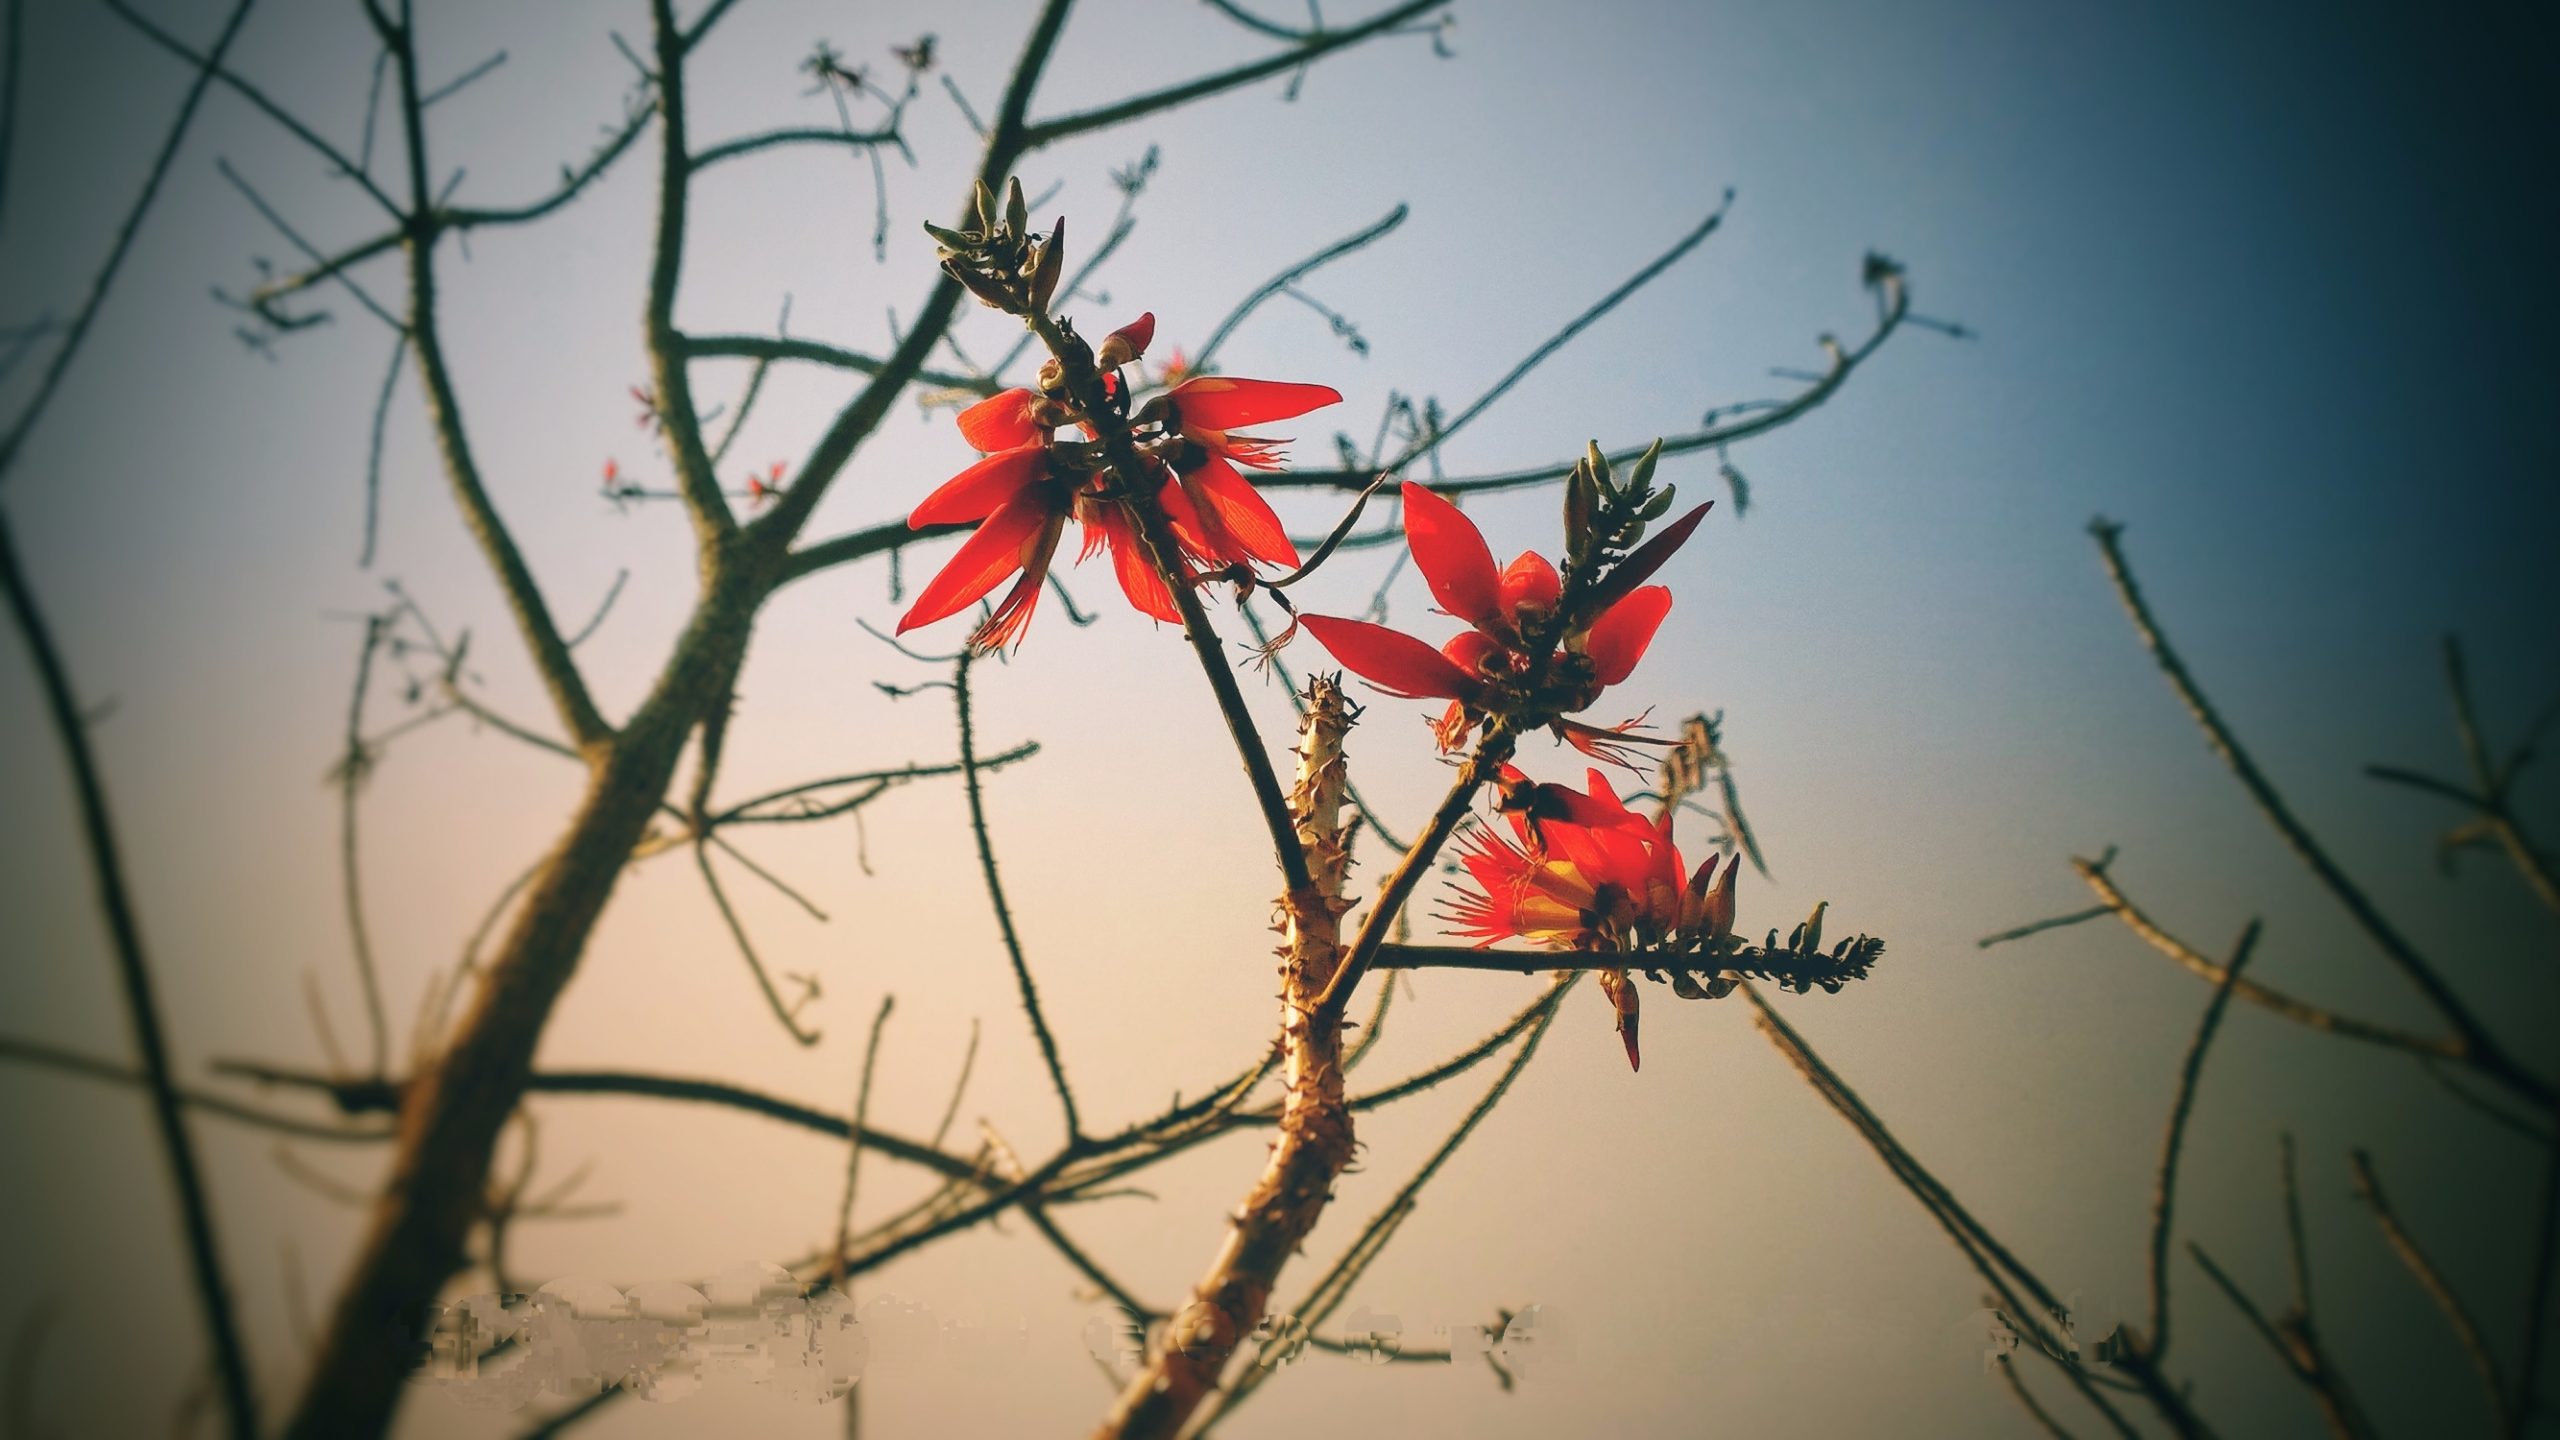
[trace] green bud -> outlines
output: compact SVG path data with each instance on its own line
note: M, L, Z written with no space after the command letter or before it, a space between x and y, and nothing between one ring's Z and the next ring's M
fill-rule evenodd
M1587 554L1592 536L1592 520L1596 499L1592 479L1585 467L1577 464L1567 478L1564 503L1565 532L1568 555L1577 558Z
M1005 217L1008 233L1019 236L1027 231L1027 207L1019 179L1015 177L1008 180Z
M1041 244L1030 281L1031 298L1034 310L1044 313L1048 310L1063 271L1064 218L1060 216L1051 235Z
M983 233L993 233L997 228L1001 213L995 195L984 181L980 180L974 183L974 208L979 220L978 229Z
M1792 943L1789 947L1810 955L1819 955L1823 920L1828 904L1826 900L1817 902L1801 929L1801 945Z
M1660 519L1671 507L1676 495L1676 486L1667 485L1646 501L1639 512L1641 519L1648 522Z
M1663 441L1657 437L1633 465L1627 488L1631 494L1643 495L1650 484L1660 457Z
M1597 445L1595 441L1587 442L1587 453L1585 462L1593 473L1595 479L1604 493L1617 493L1618 487L1614 484L1612 471L1608 461Z
M944 251L958 252L973 249L975 244L966 233L942 227L925 221L923 227Z

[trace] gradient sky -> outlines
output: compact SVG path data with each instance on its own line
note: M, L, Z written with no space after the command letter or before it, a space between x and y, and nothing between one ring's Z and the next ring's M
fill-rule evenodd
M1919 308L1981 338L1906 331L1814 417L1732 458L1753 482L1747 518L1724 504L1669 577L1680 595L1661 642L1625 692L1665 717L1718 707L1775 883L1748 883L1743 927L1785 929L1816 900L1893 947L1875 980L1787 1011L1912 1145L2063 1288L2129 1313L2160 1119L2204 990L2119 931L2091 927L1979 952L1974 936L2087 903L2064 860L2120 845L2118 875L2156 914L2207 949L2268 921L2259 975L2358 1013L2418 1023L2416 1000L2317 894L2210 756L2131 638L2080 527L2114 516L2164 622L2260 761L2404 925L2492 1015L2550 1016L2549 917L2487 865L2433 869L2432 835L2450 818L2356 777L2373 760L2458 763L2437 679L2437 637L2468 641L2492 731L2509 735L2556 685L2552 40L2519 7L1463 4L1450 59L1391 43L1037 158L1024 175L1089 241L1116 203L1108 170L1160 145L1162 165L1085 327L1158 315L1160 347L1196 343L1250 285L1403 202L1412 217L1307 285L1369 342L1351 353L1312 310L1263 311L1227 348L1233 372L1336 384L1350 398L1298 427L1320 464L1333 426L1366 436L1391 389L1464 402L1735 188L1722 231L1448 446L1453 474L1692 429L1707 406L1778 393L1872 312L1856 285L1873 246L1908 265ZM435 467L414 388L392 412L379 555L356 567L365 436L390 337L342 295L329 327L247 354L207 295L293 253L215 172L223 156L325 246L367 232L366 206L236 100L215 96L80 370L7 495L99 733L184 1063L321 1054L298 993L307 973L361 1048L339 914L331 791L357 627L393 575L452 629L511 714L545 713ZM1659 991L1628 1075L1594 995L1577 994L1517 1093L1429 1192L1360 1302L1420 1326L1543 1301L1572 1320L1579 1359L1505 1397L1482 1373L1318 1364L1255 1401L1238 1435L1352 1431L1999 1434L2025 1424L1976 1363L1975 1286L1955 1254L1752 1031L1741 1005L1680 1006ZM981 738L1039 759L989 780L1008 883L1086 1110L1132 1118L1250 1058L1269 1030L1266 861L1246 794L1183 646L1123 610L1100 574L1070 578L1106 614L1079 631L1047 608L1009 667L981 673ZM978 890L958 792L910 786L870 813L866 875L849 827L756 851L836 916L821 926L749 883L737 892L777 968L819 974L822 1046L799 1052L776 1032L681 861L642 865L619 893L541 1058L723 1075L836 1108L859 1063L859 1034L883 990L896 994L875 1117L924 1132L938 1114L973 1018L986 1028L967 1114L1037 1153L1055 1124ZM2413 1220L2492 1324L2513 1333L2525 1158L2405 1067L2236 1012L2210 1070L2190 1153L2187 1232L2279 1294L2275 1136L2301 1143L2325 1314L2348 1367L2386 1422L2476 1405L2459 1353L2346 1197L2344 1149L2368 1144ZM642 377L638 304L653 182L628 163L555 223L447 251L447 330L468 414L498 501L564 614L582 616L627 567L629 589L585 650L602 704L636 700L690 599L689 538L671 508L616 515L593 493L608 456L654 479L625 391ZM194 1352L160 1178L139 1103L78 1080L0 1071L0 1323L59 1300L41 1413L83 1430L160 1426ZM884 347L884 311L911 314L932 277L916 219L944 214L973 161L973 142L937 93L890 171L885 262L867 164L796 150L714 171L700 189L681 324ZM756 1120L599 1101L541 1107L546 1174L591 1161L618 1219L527 1229L516 1262L529 1276L680 1278L802 1253L831 1230L842 1155ZM366 794L368 898L395 1018L554 833L576 773L449 722L401 743ZM91 7L33 6L21 167L0 227L0 321L75 304L184 77ZM845 768L949 758L946 698L880 696L929 672L854 626L899 610L875 564L807 580L779 599L755 645L723 787L733 795ZM1076 1341L1080 1282L1019 1225L934 1250L872 1287L1028 1333L993 1374L958 1359L885 1366L864 1388L877 1433L1040 1434L1087 1423L1107 1397ZM422 7L429 71L452 74L503 48L508 62L433 113L460 199L503 204L542 191L613 116L631 80L605 33L645 29L640 5ZM126 1045L57 755L14 647L0 646L0 1030L120 1055ZM934 30L951 76L992 105L1030 7L741 5L699 55L695 133L827 122L793 66L822 36L859 61ZM280 1398L297 1380L291 1277L326 1295L358 1218L279 1172L268 1138L201 1124L263 1371ZM1261 53L1263 42L1187 0L1094 5L1071 23L1035 114L1057 113ZM1136 1288L1177 1296L1207 1260L1256 1142L1213 1147L1068 1222ZM361 123L369 43L355 6L271 0L237 63L335 136ZM2315 1417L2200 1284L2182 1281L2181 1341L2212 1411L2247 1433L2308 1431ZM900 514L967 457L946 416L903 408L859 456L812 531ZM1484 1032L1533 982L1426 973L1371 1064L1398 1075ZM1327 1259L1471 1101L1469 1083L1363 1124L1367 1150L1318 1235ZM1419 816L1442 784L1414 706L1381 700L1352 743L1356 779L1391 815ZM831 373L778 372L730 468L797 459L848 388ZM592 1432L834 1433L754 1394L620 1408ZM1498 552L1553 545L1553 495L1475 506ZM404 1433L507 1433L422 1395ZM1383 572L1373 551L1319 584L1354 609ZM305 1146L303 1159L354 1186L374 1157ZM866 1170L866 1214L915 1192L885 1163ZM1666 465L1685 494L1719 493L1711 461ZM963 335L973 355L1010 338L983 315ZM151 8L199 38L209 7ZM698 386L725 397L739 369L705 366ZM1331 517L1303 499L1284 512L1311 531Z

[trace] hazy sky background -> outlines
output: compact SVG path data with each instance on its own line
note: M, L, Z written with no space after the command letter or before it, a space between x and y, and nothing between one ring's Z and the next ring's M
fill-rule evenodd
M1266 309L1225 351L1233 373L1322 381L1350 398L1298 425L1298 455L1324 464L1336 425L1365 438L1390 391L1470 397L1736 189L1724 229L1447 448L1452 474L1692 429L1707 406L1782 392L1816 335L1865 333L1870 246L1909 266L1917 305L1982 337L1892 341L1828 408L1733 456L1754 482L1747 518L1720 506L1671 574L1678 607L1619 694L1663 718L1718 707L1776 883L1746 882L1744 928L1801 918L1888 937L1871 982L1787 1010L1928 1161L2064 1289L2130 1314L2159 1124L2204 989L2118 929L1977 952L1973 939L2087 901L2066 856L2122 847L2118 876L2164 922L2213 951L2260 915L2259 978L2362 1014L2421 1024L2409 992L2327 907L2201 744L2116 611L2082 526L2127 521L2130 553L2172 634L2259 758L2373 892L2493 1016L2549 1017L2550 919L2482 861L2449 883L2431 867L2449 815L2357 777L2377 759L2453 770L2437 637L2464 634L2494 735L2559 685L2549 274L2554 49L2521 8L2421 18L2395 6L1464 5L1453 61L1404 38L1313 69L1293 105L1278 82L1031 161L1085 244L1117 201L1109 169L1161 146L1161 166L1088 330L1152 308L1162 348L1196 344L1250 285L1405 202L1391 238L1307 287L1368 340L1364 359L1310 310ZM392 412L379 554L357 567L368 424L391 339L345 296L263 363L206 295L256 279L251 257L294 258L214 169L224 156L323 247L371 233L367 203L232 97L212 98L70 390L6 495L84 692L114 710L99 725L163 990L189 1074L219 1056L320 1062L300 987L364 1044L338 907L331 791L361 613L397 576L526 720L547 712L434 464L413 381ZM1577 994L1507 1106L1429 1191L1358 1301L1411 1327L1542 1301L1571 1319L1578 1363L1505 1396L1477 1368L1373 1371L1322 1360L1255 1401L1237 1433L2002 1433L2025 1424L1976 1363L1975 1281L1917 1208L1751 1030L1741 1004L1685 1006L1649 986L1641 1076L1628 1074L1597 995ZM1036 737L1044 751L988 782L1019 921L1087 1113L1133 1119L1248 1060L1270 1029L1269 874L1243 784L1190 661L1098 572L1070 578L1092 629L1046 604L1027 645L979 676L987 748ZM841 1108L882 991L896 994L875 1119L929 1132L976 1017L986 1027L964 1122L1044 1154L1055 1124L968 851L956 788L921 783L875 805L865 875L850 826L752 846L836 917L819 925L742 876L733 887L775 967L821 977L822 1045L778 1034L681 858L636 869L618 896L541 1053L551 1067L609 1064L726 1077ZM2282 1294L2276 1137L2301 1143L2323 1312L2350 1372L2387 1425L2478 1404L2459 1352L2347 1197L2344 1149L2368 1147L2486 1322L2507 1335L2521 1307L2527 1157L2404 1065L2233 1015L2206 1080L2188 1167L2187 1232L2272 1300ZM609 714L636 700L691 596L690 537L671 506L617 515L594 494L607 457L655 481L664 467L632 426L652 189L643 154L551 223L446 248L444 320L469 420L498 501L561 614L583 618L622 568L632 579L583 658ZM0 1324L59 1301L38 1409L83 1432L161 1427L197 1350L174 1231L140 1103L75 1080L1 1071ZM681 324L885 348L884 312L911 315L932 279L917 221L952 207L975 143L938 90L912 113L885 263L870 251L873 188L860 157L788 149L708 174L698 191ZM589 1162L620 1217L517 1236L516 1266L628 1283L791 1257L831 1234L842 1153L750 1117L590 1099L541 1105L546 1174ZM396 1027L492 898L559 831L576 769L456 721L404 741L367 791L364 879ZM73 305L184 76L101 9L37 4L28 17L29 95L11 211L0 221L0 321ZM855 627L902 610L874 563L787 592L754 648L723 793L827 772L950 758L947 697L890 700L930 676ZM1026 1331L1002 1361L874 1367L873 1433L1052 1433L1091 1422L1081 1281L1019 1224L976 1233L869 1282L942 1313ZM434 76L505 49L508 62L432 113L458 200L510 204L583 158L631 85L606 32L645 32L645 6L422 4ZM0 1030L121 1056L127 1044L58 759L14 647L0 657ZM831 122L794 68L814 38L885 69L885 47L929 31L981 109L994 105L1031 7L749 3L698 53L694 131ZM292 1299L317 1308L360 1218L280 1174L270 1138L200 1122L230 1257L278 1408L300 1381ZM1077 14L1033 113L1056 114L1260 55L1265 43L1188 0L1119 0ZM1207 1260L1260 1140L1238 1139L1064 1223L1143 1295L1178 1297ZM234 52L244 70L335 137L358 132L371 47L356 6L268 0ZM2191 1272L2181 1271L2181 1343L2212 1413L2244 1433L2307 1432L2316 1418ZM902 408L830 496L811 533L892 518L969 457L945 414ZM1363 1164L1282 1286L1293 1297L1472 1101L1476 1078L1362 1123ZM1427 973L1363 1076L1390 1079L1467 1042L1529 998L1534 982ZM1419 817L1442 785L1416 706L1380 700L1352 742L1355 775L1397 817ZM751 1395L618 1407L593 1434L834 1433L837 1417ZM851 388L827 371L778 371L729 468L798 459ZM1549 491L1474 506L1501 554L1555 546ZM1317 583L1317 604L1356 611L1385 564L1380 551ZM419 1395L406 1434L507 1433ZM866 1166L866 1214L917 1193L915 1176ZM354 1186L378 1158L301 1146L301 1158ZM1685 494L1718 493L1711 461L1666 466ZM982 358L1011 338L992 315L963 332ZM745 367L703 365L706 398L733 395ZM211 5L152 7L201 40Z

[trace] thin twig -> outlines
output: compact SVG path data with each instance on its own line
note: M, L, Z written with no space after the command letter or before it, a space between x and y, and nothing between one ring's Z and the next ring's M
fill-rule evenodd
M953 679L956 702L960 763L971 828L990 907L995 917L1022 1004L1062 1111L1066 1135L1071 1145L1081 1138L1082 1130L1071 1088L1064 1073L1056 1041L1045 1017L1001 881L984 810L975 748L970 677L971 657L964 653L955 664Z
M880 1041L886 1022L894 1008L894 996L884 994L869 1031L851 1120L852 1132L859 1136L866 1123ZM845 1186L839 1207L833 1282L840 1287L843 1282L842 1267L851 1243L853 1217L857 1198L861 1157L866 1147L857 1141L848 1146Z
M1193 373L1208 373L1218 351L1228 338L1262 303L1327 264L1367 247L1399 227L1410 213L1407 205L1400 203L1379 220L1313 254L1280 272L1241 300L1213 330L1190 360Z
M2188 712L2279 835L2403 976L2419 989L2457 1035L2460 1051L2457 1055L2547 1108L2555 1102L2551 1084L2511 1057L2434 969L2379 911L2362 889L2348 878L2290 810L2202 692L2154 618L2132 574L2121 545L2121 526L2100 519L2090 526L2112 584L2137 633Z
M2371 1211L2386 1241L2443 1314L2480 1375L2500 1434L2513 1435L2521 1433L2521 1417L2510 1408L2511 1398L2494 1355L2467 1307L2409 1232L2388 1202L2367 1152L2357 1148L2349 1153L2355 1194Z
M72 679L22 561L13 527L0 512L0 592L35 670L49 720L69 770L99 911L108 931L124 1005L150 1098L157 1137L170 1172L186 1248L190 1278L229 1426L237 1440L253 1440L260 1432L252 1373L236 1318L205 1184L173 1073L154 981L98 761ZM196 74L80 312L65 334L44 376L0 445L0 480L4 482L29 431L45 412L107 296L215 74L248 15L252 0L238 0Z
M2166 1129L2155 1189L2149 1246L2148 1275L2150 1303L2147 1351L2154 1364L2164 1360L2169 1348L2169 1242L2173 1224L2178 1169L2185 1134L2201 1076L2205 1056L2215 1036L2242 971L2253 954L2261 929L2253 919L2236 942L2230 959L2223 967L2223 977L2206 1006L2183 1062Z
M388 1061L388 1030L370 934L363 906L358 839L359 796L375 760L361 729L375 658L389 630L389 617L376 613L366 617L361 649L347 714L344 752L334 774L340 794L340 863L342 896L353 961L359 978L372 1045L373 1074L385 1075Z
M181 1089L176 1093L181 1104L212 1116L296 1138L332 1143L381 1143L393 1135L387 1127L357 1127L317 1123L251 1106L203 1090ZM27 1064L101 1082L148 1089L148 1078L140 1068L91 1056L41 1042L0 1035L0 1060Z

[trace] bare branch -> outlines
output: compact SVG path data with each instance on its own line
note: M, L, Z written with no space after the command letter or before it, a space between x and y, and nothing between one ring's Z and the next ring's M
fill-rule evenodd
M1365 248L1399 227L1410 213L1407 205L1400 203L1378 221L1334 243L1280 272L1245 297L1213 330L1191 359L1193 371L1206 374L1225 341L1262 303L1330 262Z
M100 914L108 932L122 999L139 1057L159 1147L170 1172L194 1292L227 1420L236 1440L255 1440L260 1428L250 1366L234 1310L207 1192L172 1069L155 985L100 767L69 670L21 560L13 528L0 512L0 593L33 665L50 724L68 768ZM4 482L29 431L46 410L104 302L198 109L206 89L248 16L252 0L239 0L196 73L80 311L64 335L43 378L0 445L0 480ZM17 36L11 34L11 66L17 63ZM14 114L15 80L10 80L9 114Z
M2442 1312L2480 1375L2499 1431L2504 1434L2518 1434L2521 1417L2510 1409L2510 1397L2495 1357L2469 1311L2390 1206L2367 1152L2359 1148L2350 1152L2356 1197L2371 1210L2383 1237Z
M695 359L748 358L761 361L792 360L825 365L873 376L882 374L889 363L874 357L819 342L788 336L723 335L685 337L684 343L689 354ZM992 380L919 366L908 371L910 381L978 395L993 394L999 388Z
M1082 1130L1071 1088L1064 1074L1057 1044L1046 1020L1001 881L984 810L976 755L969 674L973 658L964 653L955 664L953 681L956 703L960 764L973 838L989 902L1015 979L1017 990L1061 1109L1068 1145L1081 1140Z
M2359 886L2346 876L2290 810L2210 704L2155 621L2133 577L2121 547L2121 527L2101 519L2090 526L2111 581L2137 633L2186 709L2271 825L2398 970L2419 989L2455 1032L2458 1050L2455 1055L2547 1108L2555 1101L2551 1084L2512 1057L2473 1015L2426 959L2384 918Z
M313 1122L253 1107L203 1090L180 1088L176 1093L181 1104L209 1115L295 1138L332 1143L381 1143L391 1139L389 1127L362 1128ZM36 1041L0 1035L0 1060L21 1063L93 1080L148 1090L149 1079L140 1067L121 1064Z
M894 1007L894 996L884 994L869 1030L851 1122L853 1133L858 1135L866 1122L879 1047L884 1027ZM861 1157L865 1147L858 1142L849 1145L845 1184L839 1209L835 1256L834 1283L842 1285L842 1266L851 1242L853 1217L857 1200Z
M2182 1066L2165 1133L2155 1188L2149 1250L2150 1315L2146 1349L2154 1364L2164 1360L2169 1348L2170 1328L2168 1245L2172 1231L2179 1163L2184 1138L2207 1053L2244 967L2252 957L2260 931L2254 919L2244 930L2223 970L2223 975L2200 1020Z
M1907 281L1896 271L1875 281L1886 289L1886 303L1875 328L1857 347L1845 349L1825 336L1824 347L1830 360L1825 371L1794 397L1743 419L1666 437L1657 442L1664 457L1714 449L1766 434L1805 416L1831 397L1909 318ZM1563 480L1579 459L1497 473L1432 480L1433 490L1450 495L1492 492L1532 487ZM1373 469L1296 470L1261 477L1261 488L1326 488L1350 491L1363 487L1375 476ZM1631 464L1644 453L1639 447L1607 453L1611 465Z
M661 144L659 195L645 313L645 333L658 416L685 501L706 550L736 526L717 484L692 392L684 344L674 325L673 312L681 276L693 161L687 151L687 121L683 72L686 42L674 19L672 0L651 0Z
M2249 980L2240 980L2232 985L2234 995L2307 1027L2427 1057L2470 1063L2458 1041L2450 1037L2430 1037L2357 1019L2320 1008ZM2226 979L2224 967L2160 927L2128 899L2107 870L2091 860L2076 859L2071 863L2107 909L2118 916L2133 933L2206 982L2219 985Z
M1385 32L1450 2L1446 0L1408 0L1363 22L1338 30L1309 32L1289 48L1261 60L1108 105L1051 119L1028 127L1026 148L1037 148L1082 133L1132 121L1286 72L1324 55ZM998 134L1006 128L999 121Z

